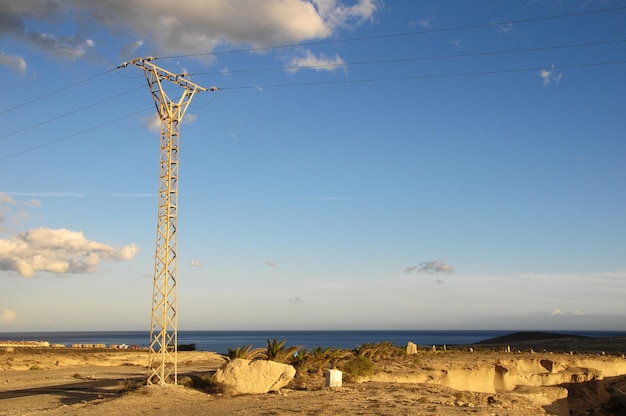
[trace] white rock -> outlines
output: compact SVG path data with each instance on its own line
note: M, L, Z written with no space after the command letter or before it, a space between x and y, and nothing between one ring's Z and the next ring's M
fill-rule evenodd
M293 366L272 361L260 360L253 361L241 359L234 359L228 363L222 368L217 370L214 380L228 389L229 392L235 394L262 394L271 391L277 391L286 385L294 378L296 371Z

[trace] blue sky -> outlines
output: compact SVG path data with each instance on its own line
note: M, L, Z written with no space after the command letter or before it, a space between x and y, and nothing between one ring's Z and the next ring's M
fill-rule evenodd
M156 56L156 64L172 72L191 74L193 82L219 90L196 95L181 128L178 247L179 329L583 329L626 330L626 220L626 116L626 2L614 0L581 1L525 0L385 2L375 0L193 1L181 8L165 1L123 1L45 0L0 4L0 331L149 329L157 215L158 143L154 108L143 72L135 66L117 67L132 58Z

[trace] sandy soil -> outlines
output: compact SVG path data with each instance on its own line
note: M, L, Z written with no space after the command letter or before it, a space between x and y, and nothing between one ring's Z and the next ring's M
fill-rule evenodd
M593 415L626 415L626 361L619 352L621 345L613 355L589 352L572 355L561 353L509 353L491 349L434 351L420 350L417 355L382 359L376 362L374 375L359 382L344 382L340 388L325 388L324 376L314 375L297 378L278 393L234 396L219 393L207 383L212 373L225 362L224 357L210 352L179 352L179 381L187 386L163 387L141 385L146 376L147 353L142 351L22 349L9 353L0 353L0 416L29 415L122 416L147 415L462 415L514 416L552 414ZM564 368L574 372L578 381L582 381L581 375L595 374L590 381L562 383L552 387L537 387L536 376L543 380L561 374ZM504 369L519 371L525 385L515 389L494 387L494 374L499 375ZM602 369L590 374L590 368Z

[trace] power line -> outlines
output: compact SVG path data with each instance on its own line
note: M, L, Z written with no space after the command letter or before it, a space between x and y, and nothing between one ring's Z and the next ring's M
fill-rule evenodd
M626 6L611 8L565 14L523 19L519 19L504 21L437 29L431 29L419 31L405 32L340 39L327 40L289 44L283 45L251 48L237 49L190 54L186 54L158 57L154 59L177 59L181 58L228 54L238 53L253 52L307 46L311 46L350 42L411 36L454 31L476 29L508 25L552 20L575 17L587 15L612 12L626 10Z
M534 52L582 47L597 46L624 43L626 39L619 40L604 41L565 45L542 47L523 49L477 52L460 54L440 55L421 57L413 57L390 59L353 62L335 63L311 65L249 69L233 70L228 70L228 74L237 73L268 72L275 71L309 69L363 65L390 63L397 63L418 61L444 59L461 58L483 56L488 56L508 54ZM214 71L212 72L199 72L188 75L192 76L215 75L224 74L220 71Z
M9 137L32 129L59 120L68 116L72 115L114 99L138 90L144 88L143 84L142 86L124 92L104 99L97 102L74 110L60 115L44 121L38 123L0 136L0 140L4 139Z
M429 56L353 62L338 64L326 64L269 68L256 68L228 71L232 73L245 73L318 68L389 63L398 63L415 61L458 58L534 52L563 49L598 46L625 43L625 39L603 41L532 48L496 51L487 51L459 54ZM144 87L141 86L133 89L74 110L41 122L0 136L0 140L58 120L85 110L132 92ZM265 88L280 87L350 83L358 83L394 80L443 77L447 75L432 75L430 76L415 76L392 78L379 78L368 80L355 80L333 81L313 83L285 84L266 85ZM81 84L111 71L91 77L37 99L38 100ZM489 74L498 73L493 71L455 74L446 76L455 76ZM191 76L216 75L221 72L201 72L187 75ZM227 87L219 89L236 89L255 88L263 86L250 86L246 87ZM194 108L201 108L209 104L217 98L217 97L202 106L194 106ZM519 72L528 70L505 70L501 72ZM14 108L26 105L25 103Z
M534 18L520 19L497 22L452 27L448 28L434 29L419 31L396 33L340 39L317 41L275 46L227 50L193 54L186 54L157 57L154 59L171 59L189 57L238 53L289 48L301 46L310 46L328 44L360 41L410 36L426 34L491 27L514 24L560 19L587 15L620 11L625 10L626 6L558 15L547 16ZM41 96L0 111L0 115L2 115L70 89L120 69L122 65L116 67L61 88ZM356 65L366 64L366 62L351 64ZM440 58L432 57L427 59L444 59ZM214 74L212 73L199 73L202 74ZM277 69L265 69L268 70L279 70Z
M538 71L545 70L545 67L535 67L533 68L522 68L503 70L484 71L443 74L422 75L378 78L353 80L312 82L308 83L274 84L246 86L224 87L218 88L216 91L246 89L300 87L313 86L367 83L400 81L422 79L447 78L470 76L490 75ZM154 107L149 107L118 118L71 134L6 156L0 157L0 161L8 159L46 147L66 140L77 136L134 116L152 109ZM568 65L554 66L550 67L551 70L594 67L626 64L626 60Z
M575 44L498 51L488 51L460 54L440 55L421 57L414 57L341 63L342 64L324 64L300 66L243 69L239 70L230 70L229 73L241 73L264 72L287 70L312 69L318 68L351 66L390 63L397 63L428 60L447 59L508 54L533 52L584 47L608 45L622 43L626 42L625 38L617 40L604 41ZM141 86L122 93L102 100L30 126L0 136L0 140L72 115L137 90L144 87ZM0 114L16 109L87 82L114 70L110 70L83 80L38 98L1 112ZM221 71L215 71L211 72L200 72L187 75L189 76L219 75ZM210 104L212 100L203 106Z
M510 73L540 71L545 70L545 67L536 67L532 68L513 69L456 73L444 74L421 75L377 78L352 80L332 81L322 81L306 83L273 84L225 87L219 87L218 90L256 89L310 86L350 84L408 80L421 79L446 78L469 76L503 74ZM595 63L579 64L555 66L551 66L550 69L565 69L591 67L626 64L626 60L601 62Z
M57 94L85 83L105 75L120 68L116 67L117 68L110 69L101 73L84 79L51 92L34 99L30 100L9 108L4 110L0 111L0 115L10 112L36 102Z
M141 113L145 112L149 110L153 110L153 106L123 116L97 125L62 137L42 144L37 146L32 147L6 156L0 157L0 161L6 160L11 158L25 154L69 139L91 131L95 130L120 121L137 115Z

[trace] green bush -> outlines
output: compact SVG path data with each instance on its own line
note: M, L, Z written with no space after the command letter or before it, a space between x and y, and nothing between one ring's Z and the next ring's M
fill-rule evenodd
M355 379L364 378L373 375L374 371L374 363L371 359L367 357L362 355L358 355L345 363L343 370L350 379Z

